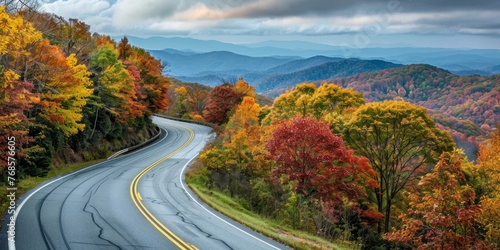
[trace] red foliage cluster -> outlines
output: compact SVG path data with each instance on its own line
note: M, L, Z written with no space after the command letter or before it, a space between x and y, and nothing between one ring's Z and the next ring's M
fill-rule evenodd
M203 115L205 121L217 124L222 124L226 123L229 119L228 112L235 107L238 103L239 97L238 93L229 86L222 85L216 87L210 92Z
M327 124L319 122L312 118L296 118L290 121L281 121L266 145L269 154L267 158L276 162L276 166L271 173L272 178L277 179L283 177L286 184L292 181L296 192L308 197L313 197L325 203L330 211L329 214L334 213L335 207L343 206L345 199L352 203L356 203L360 198L366 196L364 189L376 187L377 183L374 179L376 175L365 157L356 157L350 149L346 148L342 139L332 133ZM371 219L380 219L381 215L375 212L365 214Z

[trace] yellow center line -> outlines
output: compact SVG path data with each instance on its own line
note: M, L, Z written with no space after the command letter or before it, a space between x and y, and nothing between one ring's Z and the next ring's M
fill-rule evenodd
M142 198L138 191L138 184L141 178L149 171L161 163L170 158L181 151L190 144L194 137L194 132L189 128L184 126L174 125L183 128L189 131L190 135L189 139L180 147L171 153L147 167L134 177L130 186L130 193L132 200L134 204L137 208L150 223L162 234L178 247L183 250L199 250L193 245L185 242L172 232L164 225L146 208L142 202Z

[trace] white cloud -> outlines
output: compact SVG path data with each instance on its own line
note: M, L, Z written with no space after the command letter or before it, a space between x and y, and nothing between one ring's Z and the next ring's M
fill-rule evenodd
M41 6L41 10L47 12L55 14L67 18L65 19L75 18L91 26L92 31L100 32L106 30L110 30L110 24L112 21L113 6L107 0L88 0L84 1L78 0L65 0L63 1L55 1L48 3L46 3Z
M161 20L169 19L172 14L176 12L181 5L183 1L167 0L120 0L114 5L113 22L113 26L120 28L123 28L129 26L136 27Z
M82 20L91 18L95 16L104 16L111 7L110 2L103 0L88 0L84 1L78 0L66 0L64 1L56 1L49 3L43 4L42 9L47 12L54 13L66 17L77 18Z

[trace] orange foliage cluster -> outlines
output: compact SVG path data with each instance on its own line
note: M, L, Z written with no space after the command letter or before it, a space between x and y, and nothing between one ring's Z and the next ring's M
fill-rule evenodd
M74 19L67 20L51 14L35 12L34 10L23 10L16 14L7 13L4 6L0 6L0 81L0 148L7 144L1 142L9 135L16 135L19 144L17 146L21 156L28 151L50 158L55 152L45 149L45 145L35 145L31 143L36 139L43 140L49 135L62 138L66 141L73 136L92 137L100 116L111 116L125 126L137 119L142 119L156 112L166 111L169 101L168 96L169 80L162 75L163 66L145 50L131 46L125 38L117 45L110 37L90 33L90 27L84 23ZM53 150L61 149L62 145L55 145ZM36 167L37 162L26 160ZM94 121L92 128L86 125Z

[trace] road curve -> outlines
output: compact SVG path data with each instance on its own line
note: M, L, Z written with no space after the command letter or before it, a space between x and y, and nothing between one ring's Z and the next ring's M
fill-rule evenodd
M36 250L51 249L252 249L286 249L286 247L267 238L231 220L203 204L186 186L183 180L185 169L190 161L195 158L209 140L211 129L200 125L190 124L156 117L152 120L163 130L160 140L142 150L114 159L103 162L45 182L24 195L17 202L18 209L15 234L15 244L8 244L6 231L9 218L6 214L0 235L0 249Z

